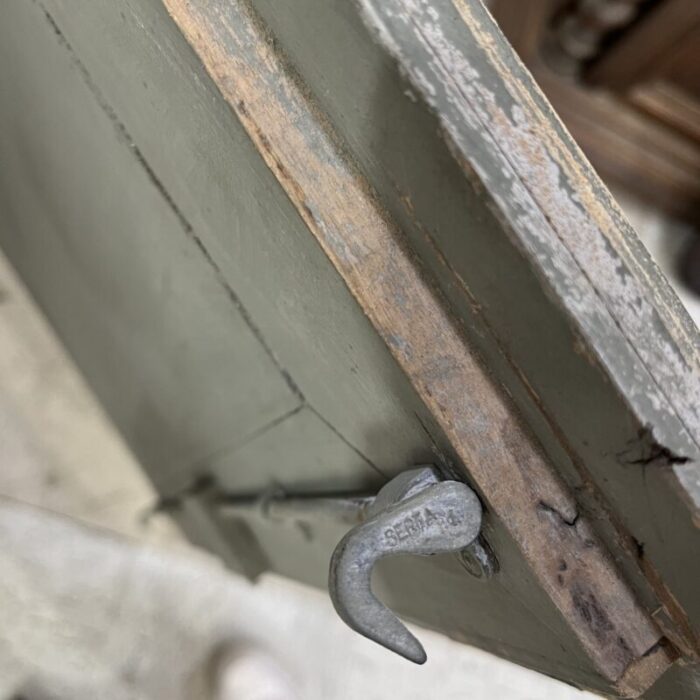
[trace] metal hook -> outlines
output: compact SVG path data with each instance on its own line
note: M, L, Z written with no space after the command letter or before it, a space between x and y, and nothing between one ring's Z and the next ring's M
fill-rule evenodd
M459 552L463 566L473 575L488 580L498 569L497 560L480 535L482 509L477 495L462 482L444 481L433 466L422 466L401 473L386 483L374 497L366 494L287 495L279 488L254 496L219 495L215 502L220 515L236 518L256 515L272 522L288 522L308 528L322 517L354 526L337 545L331 559L329 577L330 596L340 617L355 631L418 664L426 662L426 654L421 644L389 609L376 598L371 589L372 568L383 557L406 554L426 555Z
M375 563L385 557L405 554L428 555L460 551L469 546L478 537L481 526L482 510L477 495L463 483L454 481L441 481L432 468L422 468L403 473L390 482L380 491L368 512L369 519L351 530L336 547L331 560L329 578L330 596L338 614L353 630L418 664L424 663L427 657L423 646L390 609L378 600L371 590L371 574Z

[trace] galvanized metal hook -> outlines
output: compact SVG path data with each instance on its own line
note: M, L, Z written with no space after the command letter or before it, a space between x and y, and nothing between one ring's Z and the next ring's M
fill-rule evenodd
M336 547L331 560L329 578L330 595L338 615L355 631L418 664L424 663L427 658L423 646L390 609L378 600L371 589L371 573L376 562L385 557L404 554L427 555L460 551L472 544L478 536L481 528L482 510L477 495L463 483L454 481L441 481L430 467L405 472L384 487L368 510L368 519L351 530Z
M477 495L463 482L444 480L433 466L422 466L401 473L391 480L374 496L365 494L287 495L278 487L253 497L221 495L215 500L219 515L236 518L260 517L270 522L288 522L306 527L324 518L354 526L337 545L330 562L329 590L332 601L340 617L355 631L412 661L421 664L427 659L421 644L392 611L377 599L371 588L372 568L383 557L409 554L422 555L457 552L463 565L473 575L486 580L498 570L497 560L481 536L482 509Z

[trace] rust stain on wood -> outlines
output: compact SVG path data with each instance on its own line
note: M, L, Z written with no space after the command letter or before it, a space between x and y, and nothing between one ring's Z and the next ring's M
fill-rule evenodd
M365 182L345 156L332 131L288 71L254 16L241 2L194 2L186 0L163 0L169 10L309 228L451 442L493 513L503 522L538 579L603 675L630 696L641 691L638 682L650 683L671 661L660 641L661 635L636 600L583 516L578 513L574 501L547 462L527 430L515 416L511 404L470 351L457 320L452 317L445 302L427 280L402 237Z

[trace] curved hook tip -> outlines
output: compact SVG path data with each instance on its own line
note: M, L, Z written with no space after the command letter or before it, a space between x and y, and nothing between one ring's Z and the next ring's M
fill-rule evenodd
M425 664L427 660L427 655L422 645L414 638L416 643L415 647L410 650L390 649L397 653L407 660L419 665Z
M477 496L463 482L445 481L431 484L406 499L387 504L363 523L350 530L337 546L331 558L329 573L329 590L332 601L340 617L355 631L416 664L425 664L427 656L423 646L390 609L385 606L372 592L371 583L372 569L376 562L384 557L408 554L426 555L458 551L472 543L479 534L482 512Z
M411 632L398 618L394 618L395 625L392 633L381 636L366 630L360 633L409 661L418 665L423 665L427 660L427 655L424 648L421 643Z

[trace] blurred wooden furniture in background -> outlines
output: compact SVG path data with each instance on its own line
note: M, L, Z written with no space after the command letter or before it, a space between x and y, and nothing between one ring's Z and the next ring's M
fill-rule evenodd
M700 200L700 3L695 0L530 0L523 2L496 0L489 7L507 37L547 95L559 115L601 175L628 188L672 214L696 222Z
M222 516L217 497L257 495L276 484L290 494L372 491L413 466L431 464L478 491L485 509L483 534L500 567L488 583L470 575L457 556L388 558L377 573L376 588L396 612L447 635L607 696L692 700L700 686L700 346L697 331L620 211L478 0L122 0L91 0L77 13L71 0L13 0L0 9L0 242L176 519L190 537L251 577L268 570L325 588L330 556L348 527L338 523L289 528L253 513L234 521ZM619 108L636 115L640 107L581 91L575 79L533 65L545 87L555 82L584 104L601 104L598 128ZM523 27L551 27L551 56L565 36L576 38L586 14L576 13ZM641 157L602 140L614 163ZM608 35L593 32L574 56L585 55ZM548 18L553 6L529 1L526 8Z

